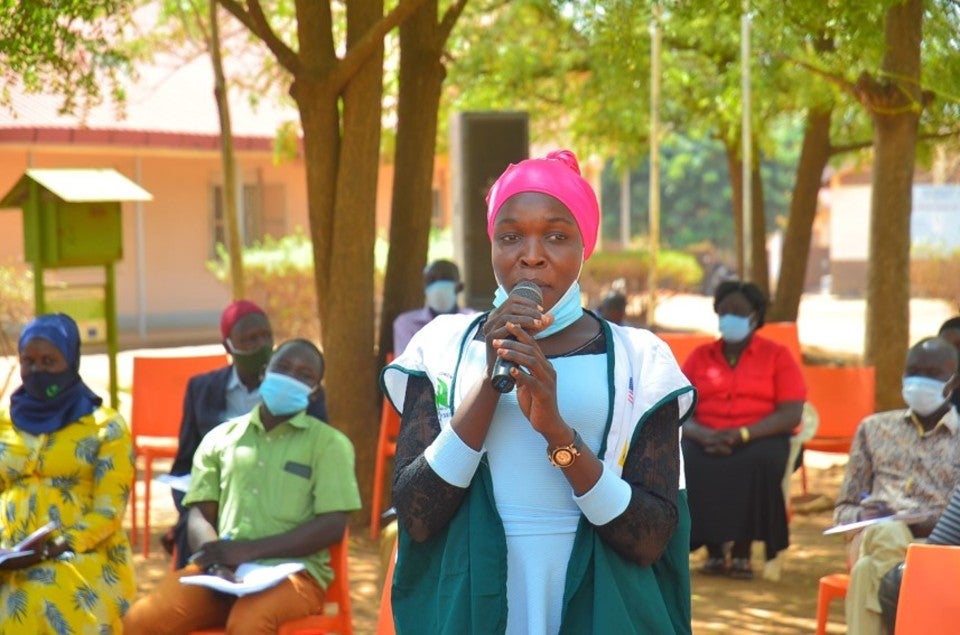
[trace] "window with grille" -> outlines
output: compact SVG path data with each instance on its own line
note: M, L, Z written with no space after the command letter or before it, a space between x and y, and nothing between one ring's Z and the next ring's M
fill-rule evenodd
M285 190L283 184L244 184L242 205L239 211L243 219L239 226L241 244L246 247L262 241L267 235L278 238L286 234L286 207ZM212 226L210 247L211 255L215 255L217 243L227 246L227 240L222 193L222 185L214 185L211 189Z

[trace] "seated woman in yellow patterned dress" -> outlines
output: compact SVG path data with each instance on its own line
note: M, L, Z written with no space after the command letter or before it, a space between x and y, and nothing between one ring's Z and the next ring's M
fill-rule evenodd
M11 395L9 411L0 411L0 547L8 549L50 521L59 526L50 539L37 546L32 557L0 564L0 632L10 634L121 633L120 620L136 593L130 547L122 523L134 472L130 432L125 422L83 383L79 375L80 339L76 323L64 314L40 316L26 326L17 344L23 385Z

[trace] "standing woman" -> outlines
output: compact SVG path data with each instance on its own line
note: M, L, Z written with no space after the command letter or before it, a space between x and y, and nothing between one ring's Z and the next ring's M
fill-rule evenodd
M491 310L481 315L442 315L422 329L382 376L383 389L403 416L395 463L393 496L399 520L399 548L392 593L397 633L458 634L465 633L690 633L688 521L679 452L678 427L693 403L692 388L680 372L668 347L648 331L615 326L582 309L578 277L595 246L599 219L597 200L571 152L562 151L509 166L488 193L488 234L492 243L492 267L499 286ZM510 371L516 388L503 394L491 386L491 372L499 358L518 365ZM520 282L536 284L543 296L511 292Z
M54 539L37 550L36 558L16 569L0 571L0 612L3 616L1 631L12 633L121 633L120 619L136 593L131 553L126 533L121 526L134 473L131 437L126 423L83 383L79 375L80 339L76 323L66 314L41 315L26 326L17 344L23 385L11 395L9 412L0 412L0 547L9 548L51 520L59 526Z
M800 368L786 347L754 334L764 323L766 299L759 287L750 282L724 281L716 289L713 306L719 320L720 340L696 348L684 363L683 371L697 389L698 401L693 417L684 424L682 445L686 469L692 525L691 549L706 546L708 558L701 572L743 579L754 577L750 559L752 541L764 541L767 561L789 546L788 526L782 484L792 431L800 422L806 390ZM722 545L731 542L732 546L729 561Z

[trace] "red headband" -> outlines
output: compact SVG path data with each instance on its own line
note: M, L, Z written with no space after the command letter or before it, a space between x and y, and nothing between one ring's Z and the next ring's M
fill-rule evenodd
M266 315L262 308L250 301L246 300L238 300L233 302L225 308L221 316L220 326L222 337L225 341L229 337L231 330L240 319L247 315L256 314Z

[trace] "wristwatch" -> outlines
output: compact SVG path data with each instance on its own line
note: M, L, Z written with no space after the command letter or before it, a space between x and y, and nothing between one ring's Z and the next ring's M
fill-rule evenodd
M566 468L573 464L580 455L579 447L581 443L579 433L573 429L574 435L572 443L568 445L562 446L547 450L548 458L552 465L561 468Z

